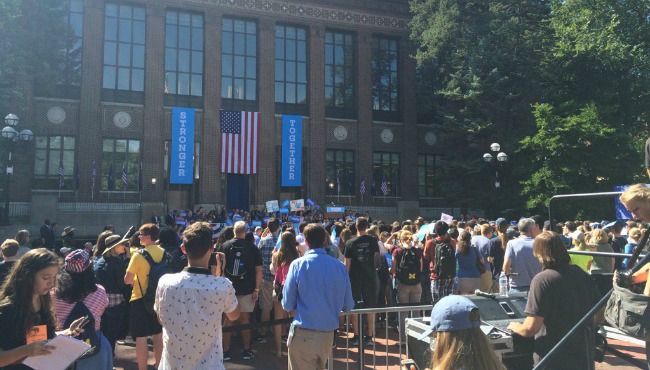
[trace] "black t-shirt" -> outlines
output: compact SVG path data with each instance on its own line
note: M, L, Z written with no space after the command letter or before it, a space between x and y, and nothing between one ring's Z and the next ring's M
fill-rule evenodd
M379 253L379 248L377 239L369 235L364 235L350 240L346 243L345 253L345 257L351 259L350 276L351 283L359 282L360 283L365 283L374 282L376 275L374 260L375 253Z
M225 271L225 275L232 283L237 295L248 295L254 292L256 285L256 266L262 266L263 263L260 251L253 243L243 239L232 239L223 244L218 251L224 253L226 258Z
M543 317L546 334L535 338L535 348L536 360L543 358L573 327L598 301L599 295L594 284L589 275L576 265L568 265L550 269L545 269L532 279L525 314ZM586 334L583 330L571 338L550 363L547 368L558 369L589 369L589 360L588 351L593 351L593 345L594 333Z
M3 261L1 262L0 263L0 287L3 284L5 279L8 275L16 261Z
M17 329L15 325L17 321L17 315L16 310L13 304L8 304L0 306L0 348L3 350L9 350L17 348L26 344L26 340L25 335L16 333ZM39 316L41 318L35 324L35 326L43 325L47 325L47 336L50 340L56 335L54 325L48 325L45 319L45 315L42 311ZM19 364L2 367L0 369L9 369L14 370L31 369L30 367L20 364Z
M493 257L493 261L491 265L492 275L494 278L498 278L502 272L502 268L504 260L504 250L502 247L502 240L498 237L490 239L488 246L488 256Z

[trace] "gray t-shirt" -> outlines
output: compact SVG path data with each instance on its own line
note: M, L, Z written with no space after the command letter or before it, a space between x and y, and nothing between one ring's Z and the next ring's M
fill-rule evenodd
M538 259L533 254L533 244L534 238L523 236L508 242L505 252L505 258L510 259L512 272L519 274L511 276L510 281L511 287L529 287L533 277L543 270Z
M490 255L489 250L489 243L490 239L482 235L473 236L471 240L472 245L477 249L484 258L484 263L486 271L492 271L491 263L486 258Z
M589 272L592 274L612 273L613 271L612 257L594 256L591 267ZM613 249L610 244L597 244L595 252L605 252L614 253Z

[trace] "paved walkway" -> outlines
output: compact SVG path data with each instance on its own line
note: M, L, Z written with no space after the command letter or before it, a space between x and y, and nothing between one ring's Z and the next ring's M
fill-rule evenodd
M233 360L225 363L226 370L249 370L253 369L280 370L287 369L287 359L286 346L283 344L283 356L279 358L275 356L275 345L271 337L266 344L253 343L253 349L256 354L252 360L243 360L237 356L241 350L241 343L237 338L233 338L232 350ZM397 333L392 329L388 329L388 340L385 339L385 329L378 329L378 338L374 349L366 349L364 369L380 369L399 370L400 357L405 358L405 347L397 347ZM359 357L357 348L346 351L348 335L339 333L336 338L337 348L334 352L334 369L338 370L359 369ZM131 370L137 370L134 344L128 342L127 345L117 345L115 364L116 369ZM611 347L628 354L641 361L645 361L645 348L641 345L628 343L617 340L609 339L608 342ZM596 370L615 369L626 370L639 368L611 354L607 353L604 363L596 363ZM151 357L153 357L152 347L150 347ZM150 360L149 364L153 364L153 360Z

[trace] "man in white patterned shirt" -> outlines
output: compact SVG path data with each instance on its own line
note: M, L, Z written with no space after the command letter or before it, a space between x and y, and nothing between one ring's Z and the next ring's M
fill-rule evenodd
M238 320L240 308L231 282L222 276L224 263L223 255L217 255L217 278L209 273L208 262L214 249L212 242L212 229L208 223L198 222L188 227L183 234L182 250L187 256L189 266L179 273L164 275L159 281L154 306L163 327L163 352L159 370L184 369L225 369L223 365L223 355L221 317L224 312L229 320ZM192 346L191 350L187 350L188 345Z

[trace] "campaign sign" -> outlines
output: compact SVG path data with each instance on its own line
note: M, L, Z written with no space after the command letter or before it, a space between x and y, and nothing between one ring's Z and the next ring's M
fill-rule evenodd
M280 208L280 214L287 214L289 213L289 209L287 208Z
M284 201L281 206L284 207L285 207L289 206L290 202L288 199Z
M302 116L283 115L282 124L282 162L281 166L282 170L282 186L302 186Z
M262 226L262 222L258 220L253 220L252 223L252 227L259 227L257 226L261 227Z
M301 211L305 209L304 203L304 199L298 199L296 200L291 200L290 205L291 212L292 211Z
M267 212L269 212L270 213L279 211L279 207L278 202L277 200L266 201L266 206Z
M289 216L289 218L288 218L290 222L296 223L300 223L301 222L301 218L298 216Z
M341 213L345 212L345 207L327 207L327 212L336 213Z
M172 110L172 139L171 143L172 147L171 153L170 176L170 184L193 184L194 137L195 125L195 110L191 108L182 108L174 107Z

